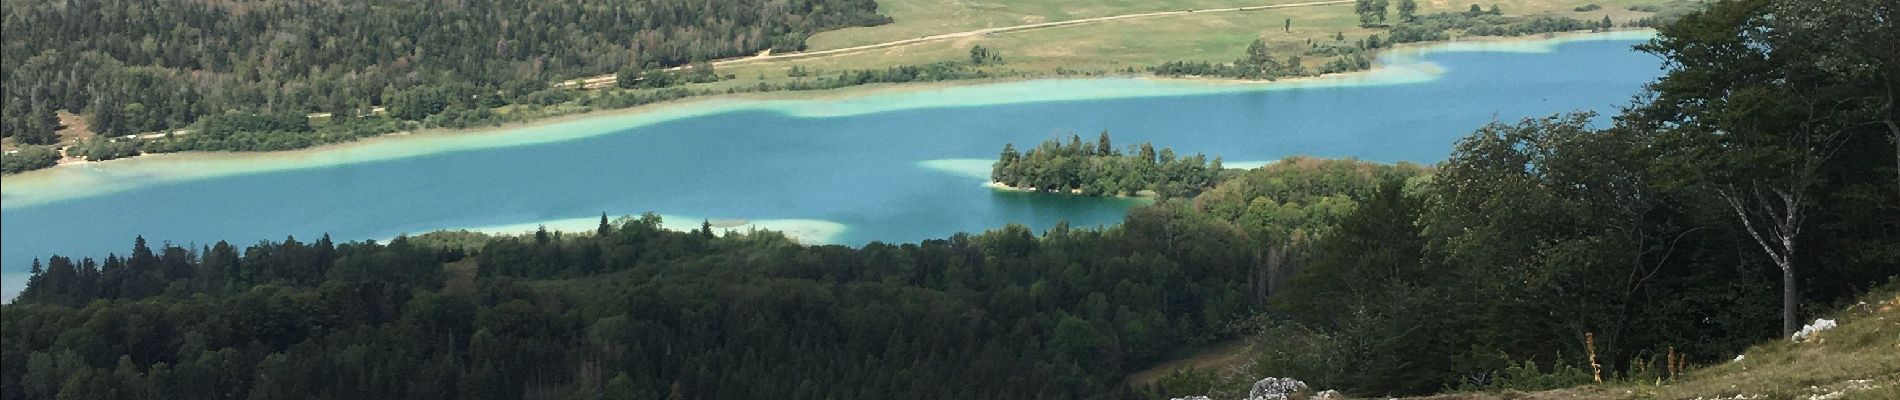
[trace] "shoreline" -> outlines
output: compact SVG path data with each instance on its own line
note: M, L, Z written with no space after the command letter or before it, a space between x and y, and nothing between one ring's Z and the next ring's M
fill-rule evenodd
M801 244L814 245L839 244L845 233L850 229L848 225L829 220L798 218L755 219L741 218L700 218L676 215L658 214L662 222L660 228L684 233L699 230L702 222L710 223L717 235L742 234L759 231L771 231L780 233ZM461 232L478 233L493 236L513 236L530 235L540 229L567 234L592 234L599 224L599 217L581 217L544 220L489 226L440 228L415 234L405 233L398 236L416 236L439 232ZM616 227L637 215L624 215L612 218L610 222Z
M1653 29L1543 34L1520 37L1475 37L1443 42L1411 43L1380 50L1370 70L1269 81L1231 79L1111 75L1084 77L1011 77L917 83L877 84L824 90L723 94L688 98L619 109L597 110L480 128L457 129L437 128L398 132L355 141L273 152L190 152L151 154L96 162L72 163L1 177L0 207L11 208L111 193L155 184L274 171L316 168L434 154L547 143L604 135L663 122L740 111L779 112L796 117L822 118L921 108L995 105L1033 102L1207 94L1233 92L1414 83L1428 81L1444 71L1417 59L1421 56L1441 52L1548 52L1565 43L1581 41L1635 40L1654 36Z
M1585 31L1557 32L1519 36L1467 36L1445 41L1412 42L1394 45L1378 50L1374 55L1372 67L1364 70L1309 76L1293 77L1266 81L1219 77L1197 76L1168 76L1142 75L1143 79L1225 85L1295 84L1307 81L1336 79L1359 75L1377 74L1384 69L1405 66L1425 66L1430 63L1413 62L1397 64L1388 62L1414 60L1418 57L1432 54L1452 52L1481 52L1546 53L1554 50L1556 46L1573 42L1639 40L1653 38L1656 32L1653 28L1630 29L1620 28L1603 31ZM1438 70L1427 72L1442 73Z
M1081 189L1070 189L1066 192L1056 191L1043 191L1031 188L1016 187L1007 185L996 181L988 181L982 186L998 191L1033 194L1048 194L1083 197L1123 199L1153 199L1158 196L1154 191L1145 189L1137 192L1137 194L1132 196L1118 194L1111 196L1089 196L1082 193Z

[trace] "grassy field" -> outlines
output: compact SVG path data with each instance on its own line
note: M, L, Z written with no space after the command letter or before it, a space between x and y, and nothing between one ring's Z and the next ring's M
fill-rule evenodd
M1014 1L908 0L878 1L880 13L890 16L894 22L882 26L850 28L816 34L806 41L810 50L822 50L870 44L951 32L1136 13L1297 3L1308 0L1171 0L1149 1L1117 0L1036 0Z
M1211 12L1108 21L957 38L811 58L749 62L719 68L737 78L704 86L714 88L754 85L763 82L783 82L794 65L817 74L843 70L880 68L948 61L965 62L971 47L980 45L1000 52L1006 63L984 68L998 72L1049 76L1057 71L1114 72L1129 68L1140 69L1167 61L1230 61L1240 57L1249 43L1258 38L1267 40L1273 53L1282 56L1302 52L1309 42L1328 43L1342 33L1350 43L1374 34L1383 34L1384 29L1360 28L1351 3L1237 12ZM882 0L880 10L895 19L891 24L826 32L814 36L808 41L811 52L989 28L1148 12L1307 3L1311 0L1169 0L1150 2L1119 0L1036 0L1001 2L942 0ZM1478 3L1487 9L1496 3L1507 16L1563 16L1592 22L1607 16L1618 24L1654 15L1627 9L1634 4L1685 7L1696 3L1684 0L1504 0ZM1420 14L1464 11L1473 3L1450 0L1420 0ZM1303 63L1314 68L1327 60L1307 56ZM1585 12L1573 11L1584 4L1598 4L1601 9ZM1396 20L1396 9L1389 13Z

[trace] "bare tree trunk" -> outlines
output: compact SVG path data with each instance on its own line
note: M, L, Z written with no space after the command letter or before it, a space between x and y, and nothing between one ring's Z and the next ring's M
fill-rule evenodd
M1792 335L1798 326L1799 320L1798 308L1799 304L1794 259L1803 218L1804 196L1795 191L1774 190L1776 200L1771 200L1761 194L1758 187L1752 201L1744 198L1733 188L1721 191L1720 195L1731 207L1743 224L1746 231L1761 247L1773 263L1782 270L1784 283L1783 304L1783 336ZM1759 214L1772 224L1760 228L1756 225L1752 214Z
M1797 282L1791 265L1783 266L1783 282L1784 286L1783 301L1783 336L1791 336L1797 331L1799 323L1798 309Z
M1895 163L1896 171L1895 176L1896 190L1900 190L1900 123L1890 119L1884 122L1890 132L1890 138L1894 145L1895 151Z
M1886 87L1886 97L1884 105L1884 114L1881 121L1888 129L1890 134L1890 138L1895 146L1896 190L1900 190L1900 121L1896 121L1895 117L1896 103L1895 90L1892 80L1888 80Z

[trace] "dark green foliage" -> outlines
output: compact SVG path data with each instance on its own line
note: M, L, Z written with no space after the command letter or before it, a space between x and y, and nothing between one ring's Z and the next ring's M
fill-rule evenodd
M1371 65L1371 59L1362 55L1356 54L1330 61L1323 65L1318 72L1322 74L1357 71L1370 69Z
M1816 8L1805 2L1729 1L1681 18L1645 49L1668 58L1675 69L1651 87L1652 94L1609 129L1589 129L1586 116L1563 116L1487 127L1463 141L1430 184L1407 190L1391 186L1320 240L1289 291L1276 298L1274 309L1288 317L1262 333L1285 345L1262 354L1254 371L1370 393L1416 393L1445 387L1539 389L1579 384L1587 379L1582 336L1592 334L1610 379L1655 370L1656 356L1672 348L1692 361L1726 359L1750 343L1783 333L1780 322L1805 320L1801 310L1844 300L1891 276L1900 224L1893 162L1899 158L1880 122L1892 105L1884 101L1893 55L1871 50L1892 41L1891 27L1867 20L1869 0ZM1765 217L1791 210L1814 210L1769 233L1799 232L1800 253L1765 251L1741 218L1751 218L1757 228L1789 220ZM1860 68L1833 68L1819 59L1851 59ZM1770 194L1738 197L1739 190ZM1750 205L1765 198L1775 206Z
M1002 59L999 53L979 45L971 48L969 55L972 65L980 66L987 64L1002 64Z
M1528 18L1502 16L1498 14L1478 12L1442 13L1420 16L1413 20L1394 27L1390 33L1390 43L1406 43L1449 40L1451 31L1462 31L1465 35L1488 36L1520 36L1545 33L1596 30L1605 28L1602 24L1565 17L1540 16Z
M1654 158L1644 136L1627 130L1596 131L1585 128L1586 116L1569 116L1487 127L1463 141L1429 184L1413 189L1391 180L1312 249L1308 265L1293 278L1290 291L1277 298L1274 309L1290 317L1289 326L1273 333L1300 336L1301 348L1264 355L1258 367L1263 374L1301 373L1311 382L1368 393L1420 393L1458 385L1531 388L1551 378L1526 372L1539 368L1574 368L1584 352L1582 335L1595 334L1599 356L1613 373L1628 368L1638 355L1672 346L1699 360L1719 359L1771 333L1773 275L1734 253L1737 238L1719 215L1690 205L1700 198L1659 183L1645 162Z
M46 146L26 145L21 147L16 151L12 151L0 156L0 170L10 174L54 166L60 157L57 151Z
M1298 64L1297 56L1290 56L1285 63L1271 55L1271 51L1263 40L1257 39L1248 46L1242 57L1231 63L1217 64L1206 62L1194 62L1176 61L1168 62L1148 68L1150 72L1162 76L1202 76L1244 79L1274 79L1279 77L1304 75L1305 71Z
M1673 67L1614 127L1591 128L1588 115L1563 115L1485 127L1463 140L1430 181L1392 182L1290 262L1299 266L1289 290L1278 292L1270 308L1277 317L1259 334L1278 345L1258 355L1254 375L1300 377L1310 383L1368 394L1422 393L1448 388L1540 390L1589 382L1585 337L1592 336L1607 379L1657 380L1658 354L1679 353L1693 365L1724 361L1754 342L1784 335L1784 322L1812 318L1799 310L1844 301L1892 276L1900 230L1899 150L1893 146L1880 115L1892 115L1886 72L1895 66L1891 52L1874 51L1894 39L1890 25L1878 24L1876 0L1818 4L1755 0L1719 2L1707 11L1687 14L1644 48L1667 58ZM1758 235L1785 235L1787 243L1758 243ZM1854 68L1836 68L1821 59L1853 60ZM1798 240L1802 252L1772 250ZM1769 218L1794 209L1799 218Z
M832 88L881 83L927 82L951 80L984 78L992 75L979 70L948 61L916 66L906 66L892 67L880 70L873 69L840 71L832 79L821 79L816 82L796 82L784 85L785 90L807 90Z
M576 98L579 94L571 90L554 88L550 88L527 94L520 99L523 103L541 106L549 106L569 102Z
M57 142L58 138L55 130L61 128L55 112L56 105L50 104L32 92L44 90L42 86L36 86L21 95L8 95L8 91L0 91L0 95L8 96L0 99L0 135L13 138L21 144L38 145L48 145Z
M1575 7L1573 11L1580 12L1586 12L1598 10L1602 8L1602 7L1596 4L1592 3L1581 6Z
M203 118L194 131L176 137L180 147L193 149L235 151L260 151L294 149L313 145L309 137L314 131L305 115L297 113L253 114L227 113Z
M1383 25L1386 21L1387 11L1389 4L1389 0L1355 0L1355 13L1358 15L1361 27L1374 27Z
M1718 3L1662 28L1658 38L1640 48L1668 59L1673 70L1652 85L1653 97L1626 118L1633 126L1657 132L1667 176L1705 193L1736 220L1761 252L1756 255L1778 267L1783 279L1783 334L1790 334L1805 320L1800 310L1809 299L1841 297L1841 291L1805 287L1818 282L1804 275L1821 274L1820 285L1846 281L1858 285L1888 272L1864 263L1896 260L1895 252L1862 250L1889 247L1900 224L1892 219L1900 187L1900 125L1896 123L1895 76L1900 74L1900 56L1885 50L1900 42L1900 28L1885 22L1898 12L1889 1L1863 0L1827 3L1750 0ZM1811 240L1840 244L1872 240L1856 246L1809 245Z
M650 70L643 70L634 66L621 66L618 72L614 72L614 85L623 89L631 89L631 87L666 87L670 84L665 81L665 76L661 76L661 71L651 67Z
M132 138L114 138L102 136L96 136L90 139L70 147L66 151L71 155L82 157L91 161L101 161L138 155L141 151L137 140Z
M1007 144L992 170L992 181L1003 185L1040 191L1073 192L1090 196L1135 195L1144 191L1151 191L1163 197L1191 196L1218 183L1222 171L1218 157L1210 163L1202 153L1178 158L1171 149L1163 148L1157 153L1151 144L1145 143L1129 147L1126 152L1114 150L1105 130L1095 143L1085 144L1074 134L1066 145L1056 139L1049 140L1019 155L1011 144Z
M566 235L548 232L493 240L466 260L461 250L418 247L407 237L383 243L265 242L240 251L224 243L203 250L135 245L130 258L109 257L104 267L56 256L0 318L6 329L2 394L9 398L73 395L87 389L60 384L82 377L108 387L147 387L185 398L253 398L281 393L296 398L443 398L446 394L511 399L549 395L675 396L706 398L1127 398L1122 376L1173 352L1224 336L1226 322L1251 313L1242 272L1250 262L1243 240L1225 221L1209 219L1178 201L1133 211L1123 226L1097 231L1058 227L1039 238L1021 226L906 245L802 246L771 233L726 235L661 230L653 215L607 225L608 234Z

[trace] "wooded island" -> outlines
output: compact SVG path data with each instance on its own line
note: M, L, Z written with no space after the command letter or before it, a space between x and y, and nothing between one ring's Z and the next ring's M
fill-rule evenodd
M992 182L1003 186L1040 191L1059 191L1091 196L1132 196L1150 193L1164 197L1190 196L1211 187L1218 182L1222 168L1220 157L1215 157L1211 162L1201 153L1180 157L1170 148L1157 149L1147 142L1129 147L1125 152L1114 147L1107 131L1102 131L1095 143L1085 145L1078 135L1070 135L1067 145L1056 139L1048 140L1025 152L1019 153L1012 144L1006 144L998 160L992 167Z

